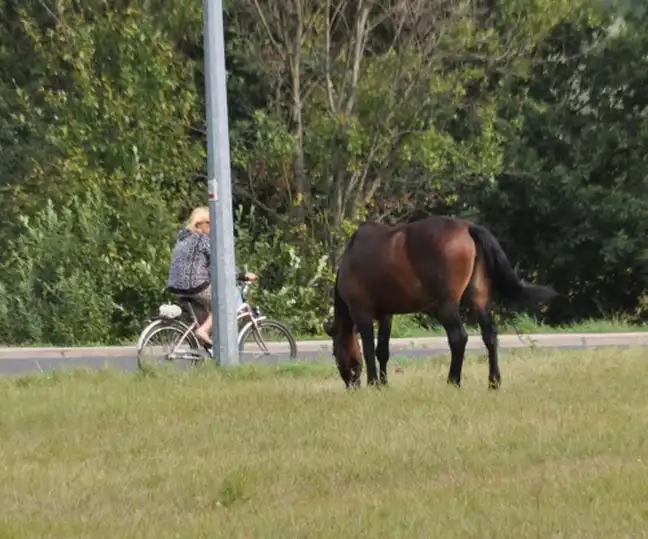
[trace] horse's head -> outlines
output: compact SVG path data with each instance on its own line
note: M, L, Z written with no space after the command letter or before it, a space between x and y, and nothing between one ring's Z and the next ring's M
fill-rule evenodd
M326 320L322 326L326 334L332 338L332 352L340 374L347 387L359 385L359 378L362 371L362 352L358 342L356 330L354 326L346 327L341 327L337 325L335 319L333 322Z
M336 333L337 333L336 329L335 322L330 320L326 320L323 324L323 329L326 334L332 339L332 351L334 358L336 355Z

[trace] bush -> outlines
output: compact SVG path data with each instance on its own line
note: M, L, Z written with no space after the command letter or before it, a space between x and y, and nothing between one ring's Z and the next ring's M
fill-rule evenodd
M103 342L110 338L112 313L116 307L106 289L109 285L109 259L107 255L112 249L112 241L96 223L106 217L101 200L76 198L58 212L50 200L33 221L25 217L20 218L21 232L18 239L10 244L3 266L2 282L0 288L0 323L4 329L2 341L14 344L52 343L69 345L84 342Z
M301 334L312 334L321 333L322 322L329 314L332 303L332 295L334 276L326 247L309 235L305 225L288 226L287 228L267 226L266 222L257 227L255 211L251 209L246 215L240 207L236 214L237 242L236 240L237 261L240 268L256 273L259 277L259 287L253 290L251 300L258 303L267 315L289 324L294 331ZM254 230L267 230L267 233L255 233Z
M23 216L19 223L21 229L17 240L10 243L2 267L0 282L0 325L3 329L1 340L6 343L21 345L32 344L74 345L94 343L116 343L134 336L147 309L160 302L160 296L165 287L168 255L172 227L165 224L162 206L149 196L150 203L134 198L131 205L117 212L109 205L99 189L91 189L85 196L73 198L59 209L49 199L44 209L31 220Z

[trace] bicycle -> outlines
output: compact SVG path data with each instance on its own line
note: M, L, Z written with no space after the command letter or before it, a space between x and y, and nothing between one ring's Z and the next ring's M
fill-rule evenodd
M201 325L194 306L202 308L191 298L184 296L178 296L178 304L174 303L161 305L157 314L147 319L148 324L141 333L137 345L137 360L140 370L149 367L145 361L145 349L154 339L165 334L170 334L172 346L170 352L162 354L160 363L170 363L178 360L192 367L202 362L206 356L211 356L211 347L196 337L195 330ZM267 341L262 334L269 330L277 330L288 342L290 359L297 357L297 347L296 340L290 328L282 322L267 318L258 307L250 304L247 300L247 295L251 282L246 280L242 292L243 302L237 312L238 336L237 342L239 354L246 352L245 345L247 340L251 335L264 356L270 355L272 350L278 351L284 348L272 341Z

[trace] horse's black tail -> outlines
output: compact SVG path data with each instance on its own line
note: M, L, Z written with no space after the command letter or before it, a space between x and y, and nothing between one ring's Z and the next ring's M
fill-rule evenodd
M343 324L351 320L350 312L348 307L341 297L338 286L339 276L339 269L337 270L334 288L334 314L332 322L328 320L324 322L323 327L326 334L332 337L341 323Z
M469 232L476 244L485 262L488 275L494 287L505 299L515 302L530 302L535 303L548 302L559 294L551 287L525 283L518 277L517 273L512 267L502 247L492 233L485 228L471 223L469 227Z

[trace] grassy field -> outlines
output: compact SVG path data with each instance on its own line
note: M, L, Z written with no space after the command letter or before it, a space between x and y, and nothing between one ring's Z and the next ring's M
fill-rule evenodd
M591 350L574 352L524 351L502 355L503 388L498 394L486 390L487 369L482 357L469 357L462 391L445 386L447 359L419 362L393 361L390 389L345 392L332 365L249 368L220 371L212 368L186 375L149 376L114 372L38 375L0 380L0 538L301 538L563 538L612 539L648 537L648 415L646 351L642 350Z

